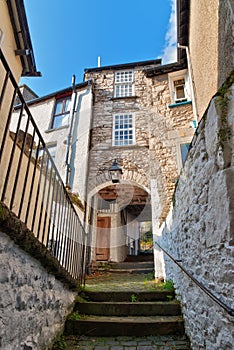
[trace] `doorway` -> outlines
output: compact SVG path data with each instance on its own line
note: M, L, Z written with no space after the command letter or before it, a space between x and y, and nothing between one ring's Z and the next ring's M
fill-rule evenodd
M110 231L111 217L107 216L108 217L98 217L97 220L97 228L96 249L96 260L99 261L108 261L110 257Z

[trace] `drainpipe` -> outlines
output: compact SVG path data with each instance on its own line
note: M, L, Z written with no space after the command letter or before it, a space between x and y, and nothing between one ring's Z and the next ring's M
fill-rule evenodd
M67 147L65 164L66 168L66 177L65 182L66 186L70 187L70 172L71 170L70 165L70 161L72 142L72 136L74 119L76 103L77 98L77 94L75 86L75 75L73 75L72 78L72 90L71 105L69 118L70 120L70 126L69 133L67 139Z
M94 98L93 83L94 82L90 81L92 97L91 104L91 115L90 126L89 135L88 156L86 168L86 181L85 185L84 212L84 229L86 237L86 241L84 254L83 269L83 283L85 286L86 278L86 272L91 273L90 267L91 251L91 240L92 228L89 226L87 214L88 208L88 191L90 167L90 159L92 147L92 131L94 123L94 112L93 108L94 102ZM90 209L91 207L91 210L90 215L93 216L93 199L92 197ZM89 247L87 247L87 244L89 244ZM92 221L91 219L91 223L92 225Z
M193 79L192 68L190 56L189 50L188 46L180 45L178 42L177 46L181 49L185 49L186 51L187 60L188 64L188 69L190 84L191 88L192 100L193 113L195 118L196 126L196 128L198 124L198 120L197 109L195 96L194 89Z

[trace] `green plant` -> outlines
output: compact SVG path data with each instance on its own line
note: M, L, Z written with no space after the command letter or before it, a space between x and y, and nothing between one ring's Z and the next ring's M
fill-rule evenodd
M136 302L137 300L137 299L136 295L132 294L131 297L131 302Z
M230 100L227 94L229 92L230 88L234 82L234 68L227 79L218 91L216 95L216 98L215 102L216 108L219 107L220 121L220 125L218 135L218 140L217 148L220 149L218 148L224 149L224 146L225 142L229 141L232 135L232 131L231 128L228 123L227 117L229 104Z
M76 311L72 313L69 318L71 320L78 320L82 317L81 316L78 311Z
M53 345L52 350L65 350L67 348L67 344L66 343L63 335L60 335L57 337L56 338Z
M173 296L171 295L167 295L168 302L169 300L170 302L173 298Z
M174 287L173 282L172 280L168 280L166 281L161 284L161 286L162 288L169 291L174 291Z
M153 279L155 275L155 271L154 270L152 271L151 272L147 274L148 279Z

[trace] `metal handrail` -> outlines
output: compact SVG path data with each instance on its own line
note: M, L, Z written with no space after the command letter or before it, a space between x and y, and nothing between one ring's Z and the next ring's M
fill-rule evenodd
M0 111L2 132L0 136L0 199L33 232L35 236L50 252L68 272L71 276L80 281L82 280L84 257L85 233L84 229L59 173L38 128L26 103L1 49L0 50L0 68L4 74L0 90ZM17 96L19 102L18 106L19 114L16 118L16 123L12 122L12 113Z
M214 301L226 311L230 316L234 316L234 309L230 307L227 305L217 297L206 287L200 282L187 270L180 264L178 260L174 259L171 254L168 253L160 244L155 241L155 244L172 260L188 277L201 289Z

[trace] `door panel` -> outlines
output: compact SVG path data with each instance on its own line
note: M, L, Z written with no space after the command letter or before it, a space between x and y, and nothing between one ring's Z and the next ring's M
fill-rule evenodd
M96 249L96 260L103 261L108 261L110 254L110 228L111 218L109 217L98 217L97 220L97 230Z

